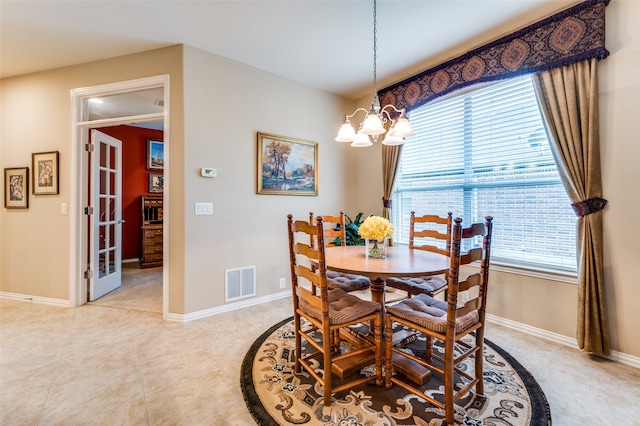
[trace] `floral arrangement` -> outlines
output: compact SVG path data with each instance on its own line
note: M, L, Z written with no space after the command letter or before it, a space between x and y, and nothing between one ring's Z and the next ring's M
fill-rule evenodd
M368 216L359 227L358 234L363 238L378 241L382 241L386 238L390 238L394 232L394 226L385 218L378 216Z

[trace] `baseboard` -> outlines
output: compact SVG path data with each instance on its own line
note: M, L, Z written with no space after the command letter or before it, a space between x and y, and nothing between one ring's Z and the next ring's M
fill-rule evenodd
M187 322L216 315L252 306L258 305L285 298L291 298L291 290L261 297L248 299L238 302L222 306L204 310L182 315L180 314L173 314L169 313L165 319L169 321L183 322Z
M32 302L55 306L64 307L71 307L71 304L69 300L49 298L36 296L27 295L5 292L0 292L0 298L4 298L13 300L17 300L25 302Z
M551 332L507 319L488 314L486 316L488 321L520 332L542 338L580 351L575 339L559 334ZM640 357L633 356L620 352L611 350L611 355L607 356L600 354L593 354L613 361L639 369L640 369Z

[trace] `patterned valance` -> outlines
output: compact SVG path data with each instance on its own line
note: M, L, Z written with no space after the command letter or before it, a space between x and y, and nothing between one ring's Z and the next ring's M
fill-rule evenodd
M604 45L605 37L605 8L610 0L588 0L525 28L421 73L380 91L379 95L382 105L392 104L399 108L405 108L409 110L450 92L473 84L512 77L518 75L543 71L591 58L605 59L609 54Z

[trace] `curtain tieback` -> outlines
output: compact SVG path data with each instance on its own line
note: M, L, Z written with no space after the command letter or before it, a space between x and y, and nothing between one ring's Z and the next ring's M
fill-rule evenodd
M391 199L387 199L383 197L382 196L383 206L385 208L386 208L390 209L392 205L392 201Z
M577 217L582 217L594 213L603 209L607 203L607 200L597 197L592 198L574 203L571 205Z

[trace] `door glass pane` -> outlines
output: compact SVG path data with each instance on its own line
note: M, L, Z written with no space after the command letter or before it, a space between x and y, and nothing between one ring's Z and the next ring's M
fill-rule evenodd
M114 172L110 172L109 175L110 182L109 189L109 195L115 195L116 193L116 173Z
M164 112L164 88L161 87L121 93L106 96L96 97L84 100L86 109L88 113L88 121L121 117L160 113Z
M115 170L116 166L116 148L112 146L110 146L109 153L110 151L109 160L109 168L113 170Z
M106 246L107 242L107 233L108 231L106 226L104 225L100 225L99 228L99 232L98 236L99 240L99 250L103 250L107 248Z
M107 166L107 148L108 148L106 144L100 143L99 150L100 148L100 167L104 168L105 167Z
M108 240L110 249L115 247L115 224L112 224L108 226L109 238Z
M99 278L106 276L108 272L108 268L106 267L107 261L106 262L107 257L106 253L100 253L99 258L98 268L99 274Z
M107 183L107 173L105 170L101 170L100 173L100 181L99 194L107 194L108 192Z

